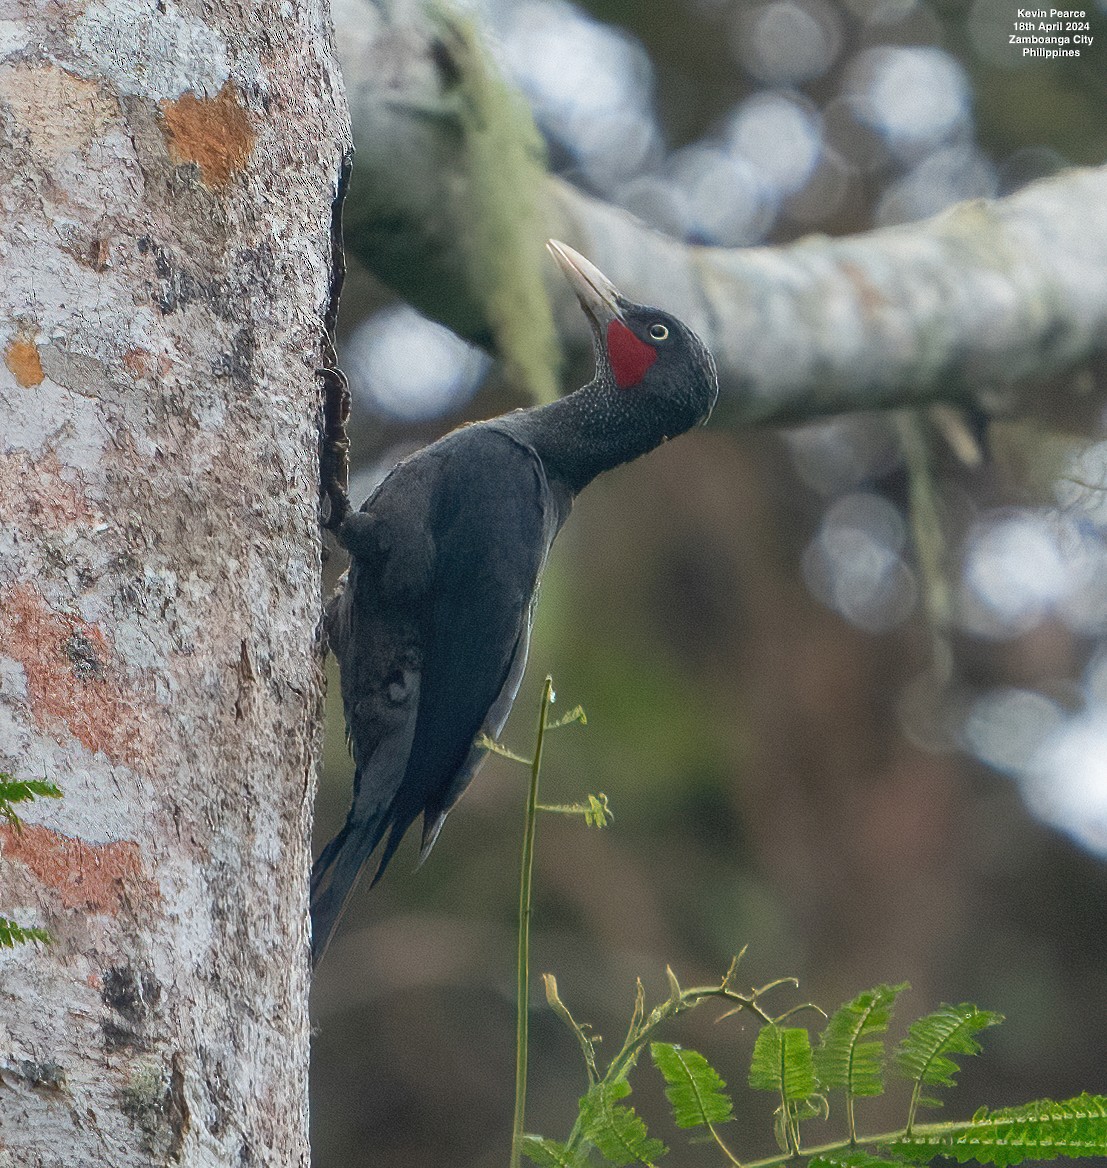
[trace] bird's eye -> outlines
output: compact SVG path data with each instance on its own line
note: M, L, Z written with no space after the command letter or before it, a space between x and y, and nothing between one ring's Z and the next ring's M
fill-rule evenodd
M660 323L655 323L650 327L649 332L651 339L661 342L667 339L669 335L669 331L667 327Z

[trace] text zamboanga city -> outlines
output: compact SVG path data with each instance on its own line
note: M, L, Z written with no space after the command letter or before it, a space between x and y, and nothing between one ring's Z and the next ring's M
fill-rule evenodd
M1027 9L1018 9L1014 23L1015 32L1009 35L1009 44L1022 46L1022 56L1054 58L1063 56L1077 57L1082 54L1079 46L1090 47L1094 40L1085 10Z

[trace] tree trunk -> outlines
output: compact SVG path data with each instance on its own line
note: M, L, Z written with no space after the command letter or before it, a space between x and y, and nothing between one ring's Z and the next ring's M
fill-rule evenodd
M50 930L54 943L0 951L0 1165L307 1165L307 836L320 722L318 473L318 378L331 276L331 202L348 131L326 4L315 0L178 7L172 0L20 1L0 40L0 351L0 772L59 783L64 799L30 805L22 832L0 827L0 913Z

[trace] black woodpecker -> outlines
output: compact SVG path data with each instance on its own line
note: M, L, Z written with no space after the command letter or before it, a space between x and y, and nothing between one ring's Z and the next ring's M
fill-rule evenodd
M463 426L401 461L337 533L352 558L343 586L327 608L327 633L339 664L346 723L355 765L353 800L344 828L324 849L311 872L312 963L320 961L356 881L374 850L388 836L373 882L379 880L408 827L423 814L421 862L430 851L449 812L467 788L487 752L474 742L481 733L496 738L504 725L523 676L539 579L553 540L569 514L575 496L600 473L632 460L708 419L717 396L717 374L709 350L689 328L669 313L628 301L593 264L562 242L546 245L570 282L592 326L596 372L590 383L554 403Z

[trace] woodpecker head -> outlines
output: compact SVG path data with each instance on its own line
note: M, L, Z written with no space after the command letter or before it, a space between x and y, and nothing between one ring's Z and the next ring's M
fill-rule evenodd
M623 296L599 269L577 251L563 243L552 239L546 245L573 288L592 327L596 367L596 382L621 398L633 413L637 402L643 411L663 419L667 438L707 421L719 393L715 364L706 346L684 323L663 310L634 303Z

